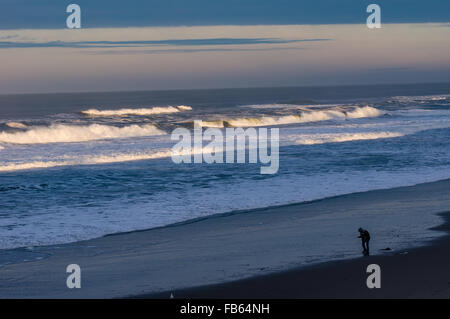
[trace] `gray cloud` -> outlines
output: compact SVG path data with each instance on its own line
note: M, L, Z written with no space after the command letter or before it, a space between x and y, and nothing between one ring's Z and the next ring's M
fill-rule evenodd
M223 45L242 45L265 44L285 44L303 42L311 42L328 41L331 39L308 39L288 40L269 38L215 38L213 39L184 39L164 40L142 41L90 41L68 42L61 41L41 42L26 42L0 41L0 49L17 48L116 48L151 47L164 46L168 45L173 46L200 46Z
M118 55L141 54L156 54L179 53L186 53L209 52L228 52L265 51L271 51L300 50L304 50L307 48L301 47L291 47L293 48L285 47L278 48L224 48L186 49L168 49L160 50L162 49L146 50L119 50L121 51L113 50L104 50L92 52L80 52L92 55Z
M18 38L18 35L8 35L6 36L0 36L0 40L8 40L16 38Z
M375 68L369 69L369 71L374 72L383 72L400 71L405 71L414 70L414 68L412 67L387 67L385 68Z

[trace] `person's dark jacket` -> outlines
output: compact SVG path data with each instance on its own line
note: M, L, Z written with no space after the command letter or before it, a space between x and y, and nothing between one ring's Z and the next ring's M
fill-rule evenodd
M370 240L370 235L368 231L367 230L363 230L361 231L360 232L360 236L357 238L361 238L364 242L366 242Z

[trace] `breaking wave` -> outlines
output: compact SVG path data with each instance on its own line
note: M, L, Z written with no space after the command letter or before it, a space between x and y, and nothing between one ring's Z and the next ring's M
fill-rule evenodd
M373 117L377 117L385 113L373 107L366 106L364 107L355 107L350 109L346 108L338 108L323 110L304 110L298 115L290 115L275 117L269 116L265 116L258 118L242 118L208 121L203 121L202 123L204 127L214 127L218 128L229 127L244 127L267 126L282 125L298 123L306 123L338 119L353 119Z
M13 128L16 128L23 129L27 128L27 125L23 124L24 123L14 122L9 122L5 124L7 125L6 126Z
M81 126L58 124L54 124L48 127L44 126L33 127L25 131L12 133L8 132L0 132L0 142L18 144L39 144L54 143L83 142L95 140L136 137L149 136L167 134L153 125L134 125L119 127L97 124L93 124L85 126Z
M240 106L244 108L257 109L303 109L310 108L329 107L334 107L343 105L341 104L303 104L299 105L295 104L282 104L277 103L273 104L260 104L244 105Z
M377 109L373 107L367 106L363 107L358 107L351 111L345 112L346 117L349 118L354 119L358 118L377 117L384 114L384 113Z
M54 160L42 161L35 161L16 163L3 163L0 166L0 172L8 172L22 170L26 170L57 167L67 166L86 165L107 164L127 162L174 157L188 155L212 153L213 152L222 152L222 148L213 148L206 146L196 150L184 150L178 151L170 149L162 149L154 151L149 151L133 153L105 154L80 156L76 157L69 157L65 156Z
M144 116L158 114L166 114L192 110L193 109L189 106L180 105L182 106L155 107L151 108L147 108L131 109L127 108L115 110L103 110L93 109L85 110L80 113L90 116L103 117L122 116L135 115Z
M440 101L445 101L449 99L450 99L450 95L449 94L445 94L443 95L435 95L415 96L395 96L391 98L391 102L395 101L402 102L419 102Z
M395 132L377 132L375 133L347 133L329 134L307 135L302 136L302 138L297 140L295 144L306 145L310 145L330 143L339 143L352 141L365 140L370 140L392 138L404 136L404 134Z
M103 155L93 156L87 156L66 158L50 161L34 161L22 163L13 163L0 166L0 172L45 168L80 165L88 165L103 164L125 162L136 161L150 159L162 158L171 156L170 151L160 151L158 152L137 153L131 154Z

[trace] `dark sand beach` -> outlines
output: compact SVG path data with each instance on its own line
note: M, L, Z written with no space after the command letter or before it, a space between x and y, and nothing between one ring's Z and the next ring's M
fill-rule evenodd
M2 258L17 259L14 263L0 267L1 280L0 298L103 298L114 297L169 298L171 292L177 298L319 298L335 297L378 298L384 297L427 298L445 298L450 296L450 238L446 236L433 240L425 247L402 250L392 247L392 252L373 251L379 256L360 257L302 267L302 261L296 253L302 243L301 235L297 231L304 221L300 216L340 212L357 214L361 211L386 214L411 213L437 214L446 212L450 206L450 180L431 183L339 196L318 201L215 216L151 230L118 234L76 243L7 251L2 251ZM367 264L380 264L382 272L382 289L370 290L365 285ZM66 266L73 263L79 264L82 270L82 289L68 289L66 285ZM359 255L360 248L355 227L347 217L348 231L355 244L354 249ZM435 231L449 231L448 222ZM338 238L330 238L330 245ZM29 261L18 261L25 256Z
M450 298L450 237L446 236L435 241L429 246L401 251L391 255L363 257L356 259L332 262L322 264L228 283L181 290L162 293L137 296L137 298L167 298L172 294L177 298L208 298L219 299L238 298L285 299L324 298L432 298ZM378 264L381 268L381 289L368 289L366 283L367 276L365 272L369 264ZM442 214L446 221L445 224L435 229L450 232L450 213Z

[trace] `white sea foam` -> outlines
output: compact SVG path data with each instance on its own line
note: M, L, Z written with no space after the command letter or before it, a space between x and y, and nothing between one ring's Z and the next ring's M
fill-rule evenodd
M95 124L84 126L58 124L54 124L50 126L40 126L32 127L25 131L12 133L8 132L0 132L0 142L18 144L41 144L52 143L75 142L82 142L96 140L122 138L161 135L166 133L153 125L134 125L119 127L105 125Z
M246 127L267 126L282 125L300 123L306 123L330 120L335 119L353 119L362 118L377 117L384 114L383 112L373 107L367 106L363 107L354 107L350 108L346 107L338 107L330 109L320 110L304 110L298 115L288 115L276 117L270 116L265 116L257 118L240 118L219 120L207 121L203 121L203 126L220 128L225 127Z
M231 119L224 122L230 126L237 127L267 126L278 125L283 125L297 123L303 123L302 116L296 115L290 115L286 116L276 117L272 117L266 116L268 117L254 118L243 118Z
M23 124L24 123L14 122L9 122L5 124L8 125L6 126L13 128L18 128L22 129L27 128L27 125Z
M445 101L449 99L450 99L450 95L446 94L442 95L435 95L415 96L396 96L392 97L390 101L393 102L409 103L412 102L426 103L432 101Z
M199 153L204 153L221 152L223 149L216 149L205 146L198 152L194 151L190 152L186 150L180 153L175 153L170 149L162 149L154 151L149 151L133 153L104 154L94 155L87 155L75 157L76 156L62 156L54 160L42 161L38 160L34 161L17 163L6 163L2 165L0 163L0 172L7 172L23 170L58 167L67 166L86 165L107 164L138 161L153 159L169 158L169 157L174 156L193 155Z
M160 151L162 152L127 154L108 155L90 156L86 156L78 158L67 158L54 161L37 161L21 163L8 164L0 167L0 171L9 171L26 170L40 168L47 168L64 166L83 165L89 165L113 163L136 161L148 159L152 159L168 157L170 156L170 151Z
M182 111L188 111L192 110L192 107L183 105L179 105L181 106L177 106L178 109Z
M299 107L299 105L287 104L278 104L274 103L276 104L263 104L247 105L243 105L240 107L255 109L294 109L298 107Z
M119 154L90 156L72 157L66 157L50 161L35 161L20 163L13 163L0 166L0 172L36 169L41 168L48 168L65 166L84 165L106 164L111 163L127 162L151 159L163 158L171 156L170 150L161 150L163 151L123 154Z
M299 110L305 109L318 108L325 107L329 108L333 107L342 106L342 104L319 104L307 105L285 104L281 104L276 103L272 104L264 104L244 105L240 106L244 108L259 109L301 109Z
M392 138L404 136L404 134L396 132L374 132L372 133L349 133L327 134L304 135L296 141L296 144L307 145L321 144L328 143L338 143L354 141L363 140L370 140Z
M180 105L175 107L173 106L163 107L143 108L133 109L127 108L115 110L105 110L91 109L82 111L83 114L90 116L102 117L123 116L133 115L144 116L159 114L167 114L180 112L185 111L189 111L193 109L189 106Z
M67 166L86 165L106 164L128 162L155 159L170 158L168 157L202 154L220 153L223 152L223 147L211 147L206 145L201 148L191 150L185 149L180 152L175 151L169 148L161 148L150 151L144 151L129 153L115 153L90 155L70 156L65 155L53 157L51 160L41 160L27 161L8 163L0 163L0 172L7 172L23 170L58 167ZM244 149L247 147L241 148L239 146L235 149Z
M223 128L224 126L225 125L223 120L214 120L212 121L202 121L202 125L203 127L218 128Z
M358 107L351 111L346 112L346 114L345 114L347 118L354 118L352 119L358 118L377 117L383 114L385 114L384 113L377 109L373 107L367 106L363 107Z

